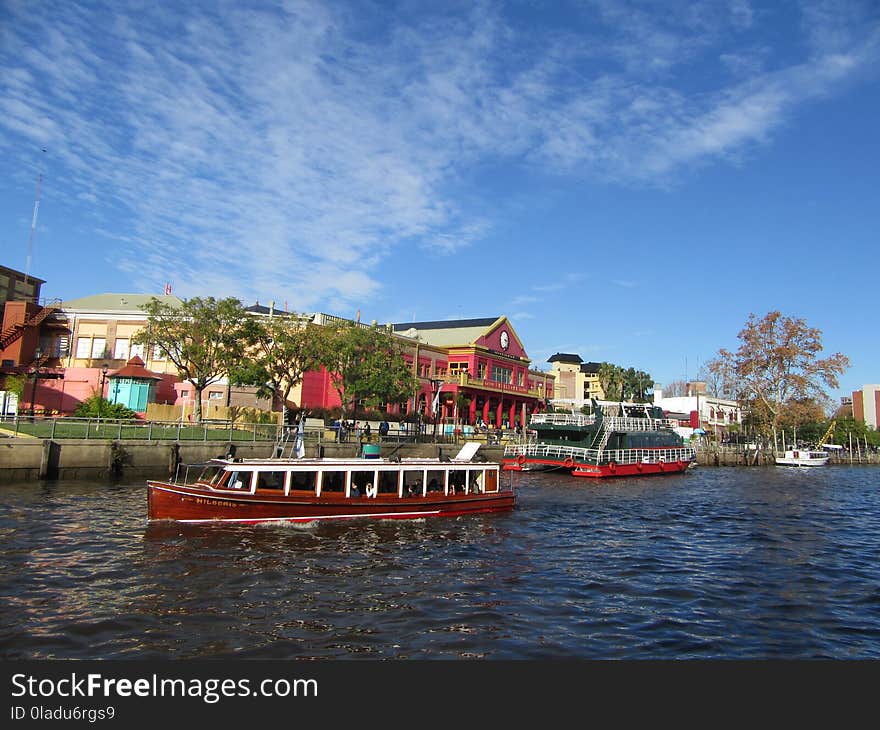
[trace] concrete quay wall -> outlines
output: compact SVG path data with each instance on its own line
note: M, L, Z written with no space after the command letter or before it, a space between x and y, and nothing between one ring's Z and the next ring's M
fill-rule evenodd
M27 438L10 438L0 441L0 484L21 481L35 481L43 479L128 480L166 478L174 472L178 463L186 464L199 463L226 453L230 445L225 442L184 441L180 442L156 441L43 440ZM701 466L770 466L774 464L773 451L741 451L721 449L697 451L697 463ZM385 457L395 453L403 457L424 457L455 456L461 445L447 444L403 444L388 443L381 446L381 455ZM358 447L355 443L306 444L306 456L356 457ZM236 456L244 458L266 458L271 456L274 442L235 442ZM880 464L880 453L854 455L844 454L832 456L832 464ZM503 457L503 448L496 446L483 446L479 453L489 460L497 461Z
M80 440L47 440L16 438L0 441L0 484L18 481L34 481L44 479L119 480L157 479L166 478L175 471L177 464L200 463L225 454L230 446L225 442L180 442L127 440L117 441ZM394 452L403 457L423 457L454 456L461 446L430 444L406 444L398 448L396 443L382 445L381 455L387 456ZM307 456L353 457L357 455L358 444L308 444L306 450ZM236 458L268 458L272 453L274 442L235 442ZM480 449L487 459L500 460L503 450L497 447L485 448Z

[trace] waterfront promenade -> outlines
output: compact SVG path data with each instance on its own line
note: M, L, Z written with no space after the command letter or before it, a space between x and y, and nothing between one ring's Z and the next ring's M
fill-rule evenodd
M138 423L89 420L59 419L54 422L7 424L0 425L0 483L43 479L116 480L163 478L174 472L178 463L199 463L225 454L234 446L237 457L266 458L275 453L278 443L278 426L262 424L222 424ZM374 428L370 442L380 445L381 455L433 457L454 455L465 440L461 435L434 435L430 431L417 433L394 429L380 444ZM758 467L775 465L773 449L756 450L737 445L709 445L697 447L697 465L707 467ZM337 442L333 430L315 425L305 432L305 449L308 456L354 457L365 442L353 434L343 443ZM506 432L497 444L497 434L474 434L466 439L484 442L481 452L488 459L501 460L504 445L516 442L515 432ZM860 449L832 454L830 464L873 465L880 463L880 454ZM288 439L285 443L288 454L291 443Z

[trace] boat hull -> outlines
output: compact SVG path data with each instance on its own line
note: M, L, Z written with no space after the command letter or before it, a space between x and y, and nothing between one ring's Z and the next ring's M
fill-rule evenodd
M183 522L212 522L217 521L234 523L299 522L364 518L387 519L409 519L442 516L455 516L512 510L516 504L513 491L482 494L431 495L400 498L396 496L370 498L329 495L322 497L272 495L226 494L205 487L176 485L168 482L148 481L148 519L153 520L173 520Z
M825 466L828 462L829 458L815 459L790 459L781 457L776 459L775 464L781 466L810 467Z
M526 457L524 461L520 459L503 459L501 468L506 471L528 471L535 468L539 465L543 468L556 468L569 471L571 476L586 478L603 478L663 475L685 472L694 462L686 460L633 463L613 463L592 464L569 460L562 460L531 458Z

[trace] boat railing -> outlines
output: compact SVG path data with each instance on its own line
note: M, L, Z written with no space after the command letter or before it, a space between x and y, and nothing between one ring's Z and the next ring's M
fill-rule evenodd
M672 419L655 419L624 417L604 417L602 422L604 427L608 430L617 431L641 431L664 430L671 429L679 423Z
M531 420L531 424L569 425L578 426L588 426L595 423L595 415L563 413L537 413L532 415Z
M671 429L679 424L676 420L662 418L658 419L614 416L603 416L601 422L606 429L616 431L646 431ZM538 413L532 415L531 426L543 424L552 425L584 427L594 425L598 419L593 415L562 413Z
M597 459L600 452L596 449L539 443L531 443L527 444L511 445L505 447L504 457L514 457L522 455L527 457L553 459L564 459L569 457L586 461Z
M693 461L695 457L695 450L689 446L658 448L644 448L600 450L551 444L521 444L507 446L504 451L504 457L524 456L533 458L562 459L571 458L575 460L596 463L606 463L613 461L618 464L652 463L686 461Z
M681 461L693 461L696 455L694 449L689 446L660 448L608 450L604 452L602 462L608 462L613 461L618 464L656 464L661 462L670 463Z

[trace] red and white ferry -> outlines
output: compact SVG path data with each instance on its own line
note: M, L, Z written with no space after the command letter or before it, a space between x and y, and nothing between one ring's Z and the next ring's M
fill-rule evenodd
M499 463L473 461L479 444L468 444L455 458L445 460L425 458L322 458L214 459L200 467L200 475L191 482L185 476L168 481L148 481L148 516L150 520L173 520L183 522L206 522L217 521L237 523L304 522L358 518L402 519L464 515L512 510L516 504L512 487L502 487Z
M533 414L530 425L531 437L527 443L506 446L502 461L503 469L517 471L536 469L566 469L574 476L598 478L618 476L641 476L682 472L695 463L695 451L673 430L675 423L663 417L662 409L651 404L593 402L593 414L543 413Z

